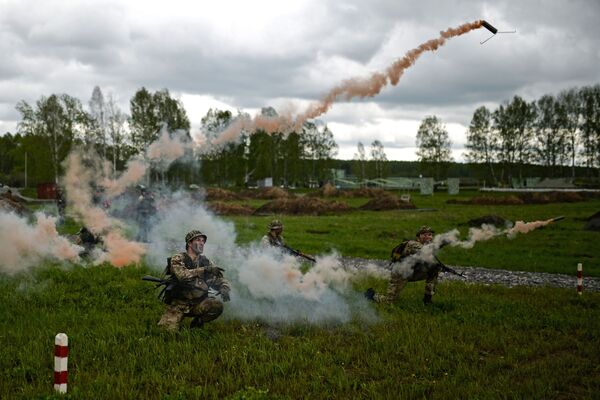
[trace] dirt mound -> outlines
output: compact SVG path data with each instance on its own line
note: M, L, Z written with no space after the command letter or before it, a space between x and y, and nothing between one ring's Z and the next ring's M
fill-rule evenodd
M300 197L302 198L286 199L287 198L273 200L259 207L255 212L256 215L273 214L304 215L312 215L333 214L345 212L351 209L347 204L336 201L327 201L314 197Z
M368 210L379 211L383 210L404 209L415 209L416 207L413 203L404 201L398 197L390 193L386 192L382 192L378 197L374 198L363 205L358 209L364 210Z
M254 210L253 208L248 206L233 203L227 203L220 201L208 202L208 208L216 214L221 215L249 215L253 214Z
M272 187L270 188L262 188L254 190L245 190L239 194L247 198L266 199L274 199L291 198L296 197L290 193L286 190L278 187Z
M585 201L591 198L596 198L597 194L593 193L573 192L524 192L516 195L500 196L491 196L487 195L474 197L468 200L451 199L446 202L449 204L494 205L510 205L533 204L543 204L567 202L578 202Z
M312 197L337 197L344 196L344 192L338 189L334 186L329 183L327 183L318 190L314 192L307 194L307 196Z
M0 197L0 210L7 212L13 212L18 215L23 216L30 215L31 213L27 207L20 203L9 199L5 197Z
M524 201L525 204L544 204L560 202L576 202L585 201L586 197L577 192L534 192L532 193L522 193L518 196Z
M519 205L524 204L523 200L513 194L508 196L503 196L499 197L493 196L482 196L474 197L468 200L452 199L448 200L446 204L455 204L478 205Z
M508 220L500 216L494 215L486 215L481 217L469 220L467 224L473 227L479 227L484 224L493 225L496 227L501 228L506 227Z
M588 218L587 221L586 225L584 227L585 230L598 231L600 231L600 211L593 215Z
M206 191L206 200L209 201L221 200L225 201L238 200L242 199L242 197L236 193L228 190L217 188L207 188Z

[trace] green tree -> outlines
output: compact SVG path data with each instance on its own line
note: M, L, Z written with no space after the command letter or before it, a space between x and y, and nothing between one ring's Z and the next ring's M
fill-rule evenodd
M292 132L283 140L281 148L282 166L282 172L284 179L283 185L287 186L298 186L303 180L302 172L303 168L302 157L303 153L303 149L300 136L297 132Z
M317 123L308 121L303 126L302 142L304 145L304 154L306 159L311 161L311 180L320 183L330 178L330 172L331 162L337 153L338 146L334 139L333 134L329 128L325 125L317 126Z
M424 118L418 130L416 140L416 144L418 148L417 153L419 160L424 166L431 165L433 166L436 179L440 179L442 171L452 159L451 152L451 142L447 130L438 117L434 116L428 116Z
M533 148L533 155L535 160L545 166L549 167L551 175L554 175L557 165L563 161L564 151L566 144L566 140L564 127L562 123L564 111L560 103L554 99L552 95L544 95L535 103L536 109L536 115L534 135L535 142Z
M19 102L16 107L22 118L18 125L18 133L38 139L37 145L43 145L43 152L35 151L35 157L44 157L46 153L53 173L54 182L58 182L58 178L61 172L61 163L69 152L73 143L77 137L84 137L90 122L89 115L84 111L79 100L66 94L58 95L53 94L48 97L43 97L37 101L34 109L25 101Z
M580 92L581 108L581 126L580 124L582 144L583 146L582 153L585 164L589 169L600 166L600 85L582 87ZM600 167L598 172L600 176Z
M378 140L376 140L371 143L370 155L371 153L371 161L374 167L374 177L379 178L383 178L386 176L387 166L387 159L384 148L383 144Z
M88 137L86 137L86 145L95 147L97 152L102 156L106 158L107 139L107 126L106 105L104 100L104 96L99 86L95 86L93 90L89 105L90 113L89 111L91 125Z
M580 101L579 91L576 89L570 89L561 92L558 97L558 101L560 105L561 114L559 117L561 126L564 130L566 145L564 149L571 166L571 174L574 179L575 177L575 169L578 146L580 142L579 133Z
M522 180L522 169L524 164L529 162L532 154L531 140L533 135L533 128L535 120L535 109L533 105L526 102L519 96L515 96L506 106L500 105L498 109L493 112L494 128L496 134L499 142L498 152L499 160L503 164L502 175L502 179L506 168L509 182L512 178L512 169L517 164L519 176Z
M110 152L112 156L113 168L114 173L123 166L124 162L128 159L126 133L125 125L127 121L127 115L119 108L111 94L109 94L108 99L105 105L106 128L110 142Z
M467 140L466 147L468 151L466 155L467 162L484 163L489 167L493 182L496 183L496 178L494 168L494 163L496 159L498 140L492 129L492 114L484 105L475 111L467 132Z
M206 181L222 186L232 183L239 186L245 183L248 173L247 168L248 162L246 150L247 135L243 134L238 142L231 142L220 145L215 145L205 151L202 155L203 166L202 171L203 176ZM234 119L231 112L215 109L210 109L201 121L201 128L209 140L216 138L218 134L224 130ZM237 118L241 118L246 117L239 113Z
M353 171L354 175L358 177L362 183L366 178L366 165L367 161L366 152L363 143L359 141L357 144L357 153L354 154Z
M131 114L129 121L131 139L131 143L138 153L143 153L146 148L159 137L159 131L164 125L169 132L181 129L189 136L190 122L182 103L178 100L172 98L167 89L160 90L152 94L146 88L142 87L134 95L130 101L130 108Z

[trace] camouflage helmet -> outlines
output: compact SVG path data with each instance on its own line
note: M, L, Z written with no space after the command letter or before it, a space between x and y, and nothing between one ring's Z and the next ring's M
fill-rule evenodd
M282 229L283 227L283 225L281 221L277 219L273 219L267 226L267 227L269 230L278 229Z
M425 233L429 233L433 234L434 232L431 227L427 226L428 225L423 225L417 230L416 235L417 237Z
M205 242L206 242L207 238L208 237L198 230L192 230L186 234L185 239L186 245L191 241L199 237L203 237Z

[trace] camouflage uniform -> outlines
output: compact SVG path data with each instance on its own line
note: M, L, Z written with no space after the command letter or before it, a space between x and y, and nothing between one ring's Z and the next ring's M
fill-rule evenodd
M183 317L194 317L194 321L199 325L205 322L212 321L221 315L223 311L223 303L217 299L209 296L209 287L219 291L224 299L228 299L230 288L228 281L224 279L221 270L213 263L201 254L194 260L186 253L181 253L173 256L170 261L170 267L167 272L171 278L184 284L165 294L166 309L160 320L158 325L173 331L178 330Z
M426 302L431 302L431 297L434 295L439 273L442 267L436 263L430 263L419 261L412 267L413 271L411 275L407 277L402 276L402 274L392 271L391 278L386 295L374 293L373 300L379 303L391 303L397 300L401 292L408 282L412 282L425 280L425 295L424 299L430 299ZM414 255L420 252L425 245L416 240L409 240L406 244L399 259L402 259ZM423 226L417 232L418 237L420 233L427 232L433 233L430 227Z
M153 221L152 221L157 210L156 209L154 197L149 193L147 191L143 190L141 195L139 196L136 208L137 214L137 218L139 227L139 231L137 236L137 240L143 242L148 242L148 234Z
M79 254L80 257L86 257L90 255L93 250L97 245L102 244L102 240L100 236L95 235L88 229L84 226L77 232L74 243L84 248Z
M262 247L267 247L271 246L276 247L281 247L286 243L281 235L271 235L271 231L275 229L283 229L283 224L278 220L274 220L266 226L269 230L266 235L263 236L260 243Z

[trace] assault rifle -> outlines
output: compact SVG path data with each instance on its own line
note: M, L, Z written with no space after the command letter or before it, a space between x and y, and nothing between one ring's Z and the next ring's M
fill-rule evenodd
M278 245L283 248L289 252L291 254L298 257L301 257L310 261L316 263L316 259L312 257L290 247L284 244L282 244Z
M176 282L169 280L163 279L148 275L142 276L142 280L157 283L156 288L161 286L165 286L160 292L158 296L159 298L163 299L165 292L169 291L177 287L190 289L194 289L195 287L194 285L184 282L176 281ZM210 287L208 293L215 294L222 294L216 291L211 288ZM221 271L223 271L223 269L216 267Z
M434 256L435 260L437 261L441 268L441 271L444 272L449 272L456 275L460 276L464 278L468 278L465 275L460 273L452 268L449 267L444 264L439 260L437 256Z

